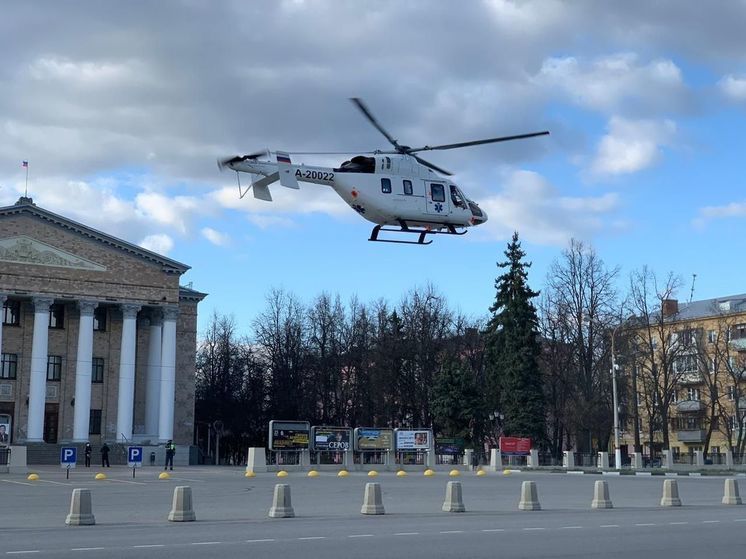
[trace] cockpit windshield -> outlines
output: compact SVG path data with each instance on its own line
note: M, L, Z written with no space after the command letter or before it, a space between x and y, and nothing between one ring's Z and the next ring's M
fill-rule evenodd
M469 200L468 203L469 208L474 216L477 217L483 217L483 213L477 204Z
M450 189L451 199L454 206L461 208L466 209L467 205L466 204L465 198L456 185L451 184Z

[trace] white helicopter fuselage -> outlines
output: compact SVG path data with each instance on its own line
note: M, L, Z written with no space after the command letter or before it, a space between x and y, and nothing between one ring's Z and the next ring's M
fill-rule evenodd
M250 160L227 163L231 169L264 177L254 181L254 196L266 200L272 200L266 185L278 179L285 187L298 188L297 182L305 182L330 186L353 209L368 221L380 225L423 227L429 229L464 228L484 223L487 219L486 213L473 202L467 199L456 185L406 155L379 155L368 157L359 156L343 163L340 168L334 168L291 164L288 156L279 153L278 162Z

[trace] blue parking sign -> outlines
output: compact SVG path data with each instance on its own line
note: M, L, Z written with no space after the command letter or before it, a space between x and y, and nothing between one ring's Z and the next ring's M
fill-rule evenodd
M128 466L133 468L142 466L143 456L143 448L138 446L129 446L128 449Z
M60 463L61 467L66 468L75 468L77 460L77 447L62 447L60 451Z

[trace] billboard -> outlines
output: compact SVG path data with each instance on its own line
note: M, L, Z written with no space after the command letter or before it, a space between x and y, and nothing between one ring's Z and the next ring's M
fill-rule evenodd
M435 453L438 455L448 455L457 456L463 454L465 446L465 442L463 438L435 438Z
M294 421L280 421L272 420L269 424L269 446L271 450L305 450L309 448L310 423L306 422Z
M429 450L432 438L432 432L427 429L405 430L396 429L396 450Z
M351 429L343 427L327 427L313 426L312 432L313 449L317 451L346 451L351 449Z
M531 438L503 437L499 437L499 446L501 454L514 455L529 455L531 448Z
M393 429L357 428L354 431L355 450L360 451L376 451L393 450L394 447L393 442Z

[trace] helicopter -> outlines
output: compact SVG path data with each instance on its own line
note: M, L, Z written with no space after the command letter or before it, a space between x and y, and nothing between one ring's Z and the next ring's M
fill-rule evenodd
M449 179L452 173L425 160L416 154L421 152L447 150L492 143L524 139L550 134L546 131L455 143L414 148L401 144L383 128L360 98L350 98L367 119L394 147L390 150L377 150L356 155L336 168L292 164L290 155L313 155L340 154L340 152L298 152L274 151L274 162L270 159L272 152L265 150L245 155L218 159L219 170L231 169L237 173L240 199L251 189L255 198L272 202L269 185L279 180L281 186L299 190L299 181L330 186L348 205L365 219L375 224L368 241L424 245L433 243L426 236L438 234L462 235L467 232L467 228L485 223L488 217L475 201L468 198L458 186ZM381 232L417 235L416 240L378 238ZM245 191L240 182L240 171L255 176Z

